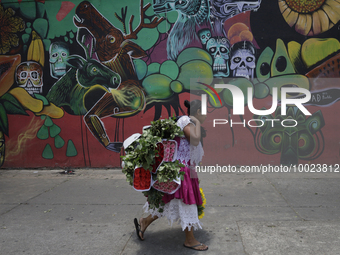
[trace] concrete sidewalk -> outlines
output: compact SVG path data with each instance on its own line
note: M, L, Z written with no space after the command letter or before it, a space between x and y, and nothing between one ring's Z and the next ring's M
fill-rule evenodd
M146 201L142 193L136 192L126 181L120 169L107 170L103 169L76 169L74 175L59 174L60 170L0 170L0 255L22 254L43 255L78 254L98 255L115 254L129 255L140 254L196 254L197 252L183 247L184 235L179 225L169 226L166 219L158 220L147 229L143 243L137 238L133 223L133 218L143 216L142 207ZM198 173L207 199L205 216L202 220L203 229L195 232L196 238L209 246L209 250L202 254L336 254L340 254L340 173L284 173L280 174Z

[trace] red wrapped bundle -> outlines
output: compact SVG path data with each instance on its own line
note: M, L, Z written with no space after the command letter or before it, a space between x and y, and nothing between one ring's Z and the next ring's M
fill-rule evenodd
M151 187L151 175L150 171L143 169L145 168L140 167L138 168L136 168L134 172L133 187L138 191L146 191L150 189Z
M172 193L176 192L180 185L180 181L172 180L174 181L164 182L159 182L157 179L157 181L153 183L153 188L154 188L159 191L169 194L174 194Z

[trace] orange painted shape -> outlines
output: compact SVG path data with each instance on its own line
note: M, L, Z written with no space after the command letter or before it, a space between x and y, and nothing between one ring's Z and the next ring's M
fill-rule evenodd
M71 2L67 1L63 1L59 10L56 16L57 20L60 21L64 19L68 14L75 6L75 4Z

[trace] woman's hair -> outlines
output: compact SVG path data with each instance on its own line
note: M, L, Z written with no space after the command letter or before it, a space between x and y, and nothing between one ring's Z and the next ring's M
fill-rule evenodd
M190 102L187 100L185 100L184 103L185 107L186 105L187 110L187 114L190 115L195 115L200 108L201 110L201 101L199 100L194 100Z

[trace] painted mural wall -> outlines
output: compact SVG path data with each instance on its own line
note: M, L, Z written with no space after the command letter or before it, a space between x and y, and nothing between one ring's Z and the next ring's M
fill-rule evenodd
M207 135L204 141L205 156L203 163L208 165L223 164L239 165L282 164L336 164L340 162L340 105L338 101L340 97L340 0L316 0L304 1L282 0L152 0L128 0L124 1L98 0L88 1L0 0L0 164L2 168L63 167L116 167L121 165L122 145L125 139L135 133L141 133L143 126L149 125L152 120L185 114L184 100L200 99L201 93L208 96L208 116L204 125ZM312 115L306 115L295 105L286 105L286 115L280 111L280 90L277 95L274 88L303 88L311 91L311 99L304 105ZM233 115L233 98L229 89L214 89L215 84L231 84L240 88L245 96L244 115ZM249 111L247 97L249 92L255 109L270 109L275 98L278 108L270 114L259 116ZM228 124L213 126L214 119L226 119ZM280 123L293 119L297 121L296 126L285 126ZM263 120L264 125L255 125L255 120ZM290 98L299 98L300 94L290 94Z

